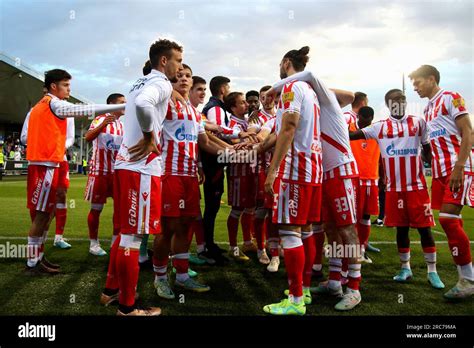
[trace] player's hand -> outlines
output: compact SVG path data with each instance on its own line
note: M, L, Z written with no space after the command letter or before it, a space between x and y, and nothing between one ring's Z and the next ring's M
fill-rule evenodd
M116 118L114 115L107 115L104 120L103 123L105 125L107 125L115 122Z
M247 141L250 141L254 143L258 141L256 135L257 134L246 132L240 132L239 134L239 138L242 139L247 139Z
M253 123L257 123L258 125L259 121L258 123L258 118L259 110L254 110L250 115L248 118L248 122L249 124Z
M462 186L463 185L464 171L464 166L463 166L456 164L451 175L449 182L449 187L452 193L453 192L458 192Z
M271 172L269 170L264 186L265 192L273 196L274 195L273 186L276 177L276 173L275 171Z
M147 133L143 133L144 137L136 144L128 149L130 156L130 161L133 162L138 161L148 156L149 154L154 153L158 156L160 154L153 137L152 132Z
M270 89L264 92L262 96L262 101L265 103L269 103L275 98L277 93L276 92L273 88L270 88Z
M186 102L185 100L180 93L173 89L171 96L171 99L175 105L176 103L176 101L178 101L183 104L186 104Z
M202 185L205 181L205 175L203 169L203 168L198 166L198 179L199 185Z

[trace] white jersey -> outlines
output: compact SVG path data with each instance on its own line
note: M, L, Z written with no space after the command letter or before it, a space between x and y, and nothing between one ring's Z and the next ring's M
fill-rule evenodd
M468 112L465 106L465 102L461 94L440 90L429 102L424 111L426 121L428 125L433 160L432 161L433 178L443 177L451 174L458 156L461 144L461 136L455 122L456 118ZM464 169L465 173L470 175L474 175L474 149L471 153L466 162Z
M398 120L390 116L388 119L377 122L368 127L362 129L366 139L374 139L378 142L383 162L387 184L387 191L405 192L406 191L414 191L426 189L426 183L423 171L423 165L420 153L421 151L420 145L425 145L429 143L427 127L426 122L422 118L409 115L405 115L402 119Z
M206 134L202 125L201 118L201 114L190 104L183 104L178 101L175 104L170 100L163 128L162 144L163 152L162 158L163 164L163 175L190 176L197 177L198 138L199 134Z
M315 92L308 83L300 81L294 80L284 85L278 105L275 128L277 137L281 130L282 120L283 115L287 112L297 112L300 116L298 125L293 141L278 170L277 175L282 180L295 183L317 185L322 184L322 154L320 134L320 109L318 99Z
M315 78L312 84L320 101L321 111L321 120L320 118L323 159L323 170L326 173L332 170L337 170L337 175L343 177L358 176L357 166L351 149L348 128L341 108L337 100L335 93L327 88L319 79Z
M164 120L166 116L169 101L172 91L172 86L170 82L164 74L158 71L153 69L151 73L137 80L132 87L127 97L127 101L124 118L124 133L122 143L115 164L115 170L120 169L124 169L149 175L157 176L161 176L161 134ZM136 111L136 105L154 107L153 135L160 154L151 153L139 161L131 162L128 149L138 143L143 137L142 130L137 118Z

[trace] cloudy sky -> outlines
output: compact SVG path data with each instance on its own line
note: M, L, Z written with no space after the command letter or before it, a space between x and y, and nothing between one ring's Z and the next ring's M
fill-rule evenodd
M53 68L66 68L73 76L73 94L79 94L95 102L104 102L107 95L113 92L126 93L134 80L141 75L141 69L147 56L150 43L161 37L175 39L184 46L184 61L193 68L194 74L202 76L208 81L217 74L230 77L232 90L245 91L275 82L278 78L278 64L286 51L306 45L310 46L310 61L307 68L317 73L329 86L368 93L371 105L376 109L378 118L386 116L383 106L383 96L388 89L402 87L402 76L422 64L433 64L441 71L441 87L459 92L464 95L470 109L474 109L473 49L474 31L473 23L474 9L472 0L436 1L372 1L368 0L348 1L337 0L329 1L206 1L108 0L102 1L82 0L78 1L0 0L0 51L40 72ZM407 78L407 94L412 112L420 114L426 102L413 93L411 84Z

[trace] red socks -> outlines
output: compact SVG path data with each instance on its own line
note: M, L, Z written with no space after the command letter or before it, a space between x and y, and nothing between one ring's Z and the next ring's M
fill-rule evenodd
M348 282L347 287L353 290L359 290L359 286L361 281L361 264L349 264L348 267Z
M55 216L56 222L56 229L55 234L58 235L63 235L67 217L67 209L66 204L63 204L60 203L56 204Z
M439 216L439 221L443 228L445 232L448 239L449 247L455 263L460 266L468 264L472 261L471 257L470 244L469 238L463 228L462 220L459 218L448 218Z
M371 220L361 220L356 224L358 236L359 237L360 245L363 245L366 250L367 247L371 228L370 221Z
M305 253L303 245L292 248L284 248L285 262L288 278L289 288L289 292L295 297L299 297L303 296L302 288L303 280L303 272L305 264Z
M139 265L138 261L139 255L139 250L119 247L117 253L117 265L118 281L120 290L119 297L119 304L125 306L133 306L135 302L136 289L139 275Z
M244 242L247 241L252 241L252 236L256 235L255 234L254 227L254 213L249 213L244 211L241 218L241 222Z
M237 246L237 236L238 232L239 218L234 216L232 210L227 221L227 226L230 246L233 247ZM245 241L245 236L244 239Z
M322 262L324 250L323 250L325 238L325 233L323 232L319 232L317 233L313 233L315 245L315 259L314 264L322 264Z
M118 289L119 287L118 279L117 275L116 266L116 262L119 244L120 244L120 235L118 235L114 242L110 251L110 255L109 264L107 275L105 288L108 289Z
M88 217L89 239L93 240L97 240L98 238L99 219L101 212L100 210L91 209L88 215Z

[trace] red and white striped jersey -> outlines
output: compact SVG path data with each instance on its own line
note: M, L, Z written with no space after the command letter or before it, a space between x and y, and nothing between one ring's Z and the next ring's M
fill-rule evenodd
M238 133L233 132L232 127L230 124L230 119L229 121L229 125L228 127L225 121L225 110L222 108L218 106L214 106L208 110L206 119L211 122L216 124L222 128L222 134L224 138L238 138Z
M350 125L352 123L356 123L357 121L357 113L355 113L355 112L351 110L349 111L344 112L345 121L347 125Z
M374 139L378 142L382 158L386 179L387 191L394 191L398 192L411 191L426 189L426 183L423 171L423 165L421 157L421 145L429 144L428 128L425 120L419 117L409 115L405 115L402 119L398 120L390 116L388 119L377 122L368 127L362 129L366 139Z
M428 126L432 152L432 169L434 178L444 177L451 174L455 164L460 149L461 141L461 136L455 122L456 118L461 115L468 113L463 97L458 93L451 92L440 90L429 102L424 111L425 118ZM470 174L474 175L474 150L472 150L470 156L466 162L464 170L466 174Z
M316 95L314 91L308 83L295 80L284 85L280 98L276 118L276 135L280 133L283 115L288 112L294 112L300 115L298 126L292 143L290 148L282 162L278 170L277 175L282 180L295 183L317 185L322 184L322 155L320 121L320 106Z
M190 176L197 176L198 143L198 135L205 132L201 122L201 114L189 103L183 104L178 101L174 104L170 99L168 108L163 125L161 144L163 150L162 159L163 175Z
M231 163L228 167L228 175L235 177L239 177L243 176L252 175L255 173L255 165L252 167L251 163ZM233 133L247 132L248 124L248 119L241 119L233 115L231 115L229 122L229 127L235 132Z
M99 134L92 142L93 149L90 164L89 174L94 176L112 174L114 171L115 160L122 141L123 133L123 124L120 119L116 119L113 123L109 124L103 128ZM96 116L90 125L89 130L93 130L102 124L108 114Z

